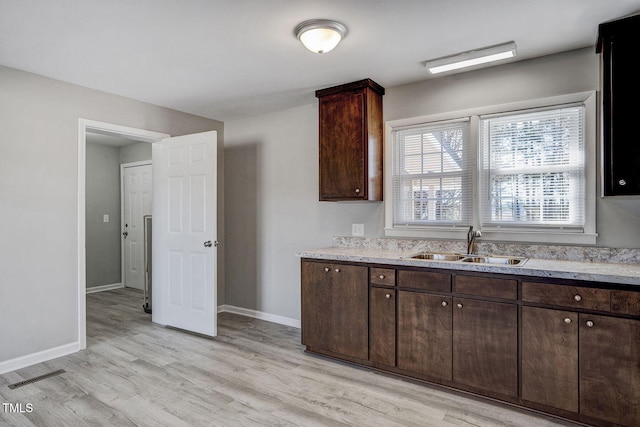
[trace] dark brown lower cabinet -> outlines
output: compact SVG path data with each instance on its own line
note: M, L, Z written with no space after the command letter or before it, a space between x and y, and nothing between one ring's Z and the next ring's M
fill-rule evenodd
M372 268L319 260L302 260L302 342L309 351L457 388L597 426L640 427L640 293L632 289L612 289L610 285L595 286L578 282L538 282L530 278L498 277L494 275L449 274L427 269L394 269L388 266Z
M580 414L596 418L620 425L631 427L640 426L640 320L636 320L585 314L581 313L579 329L580 379Z
M369 360L373 362L379 363L390 366L396 366L396 291L392 289L373 287L370 289L369 312Z
M507 396L518 397L518 316L516 304L501 303L462 298L453 298L453 381L468 386Z
M521 371L522 399L528 401L576 413L579 411L578 366L578 313L572 312L524 306L521 313Z
M452 327L451 298L419 292L398 291L398 367L404 370L415 372L437 379L452 381Z
M314 349L321 350L364 360L368 359L368 268L360 266L303 261L301 266L302 328L302 344Z

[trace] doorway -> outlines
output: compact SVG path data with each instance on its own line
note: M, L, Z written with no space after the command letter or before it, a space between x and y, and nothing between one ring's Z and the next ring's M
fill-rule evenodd
M86 349L86 299L87 283L86 279L87 269L86 246L87 242L86 227L87 220L86 213L86 175L87 165L86 161L87 151L87 134L95 134L110 137L126 139L138 142L153 143L169 137L170 135L161 133L84 119L79 119L78 138L78 257L78 289L77 296L78 318L78 340L80 349Z

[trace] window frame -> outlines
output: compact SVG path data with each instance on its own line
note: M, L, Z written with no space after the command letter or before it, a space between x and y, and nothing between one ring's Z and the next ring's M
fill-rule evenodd
M386 237L399 237L445 239L466 239L469 225L482 232L482 240L491 241L522 242L556 244L595 244L597 236L596 225L597 170L596 165L597 140L597 96L595 90L570 94L435 114L405 119L386 121L385 126L385 163L384 168L385 194L385 227L384 232ZM585 223L582 230L555 228L533 229L515 226L508 229L481 229L481 210L479 199L481 190L480 139L480 116L515 113L527 110L565 105L579 103L584 105L585 169ZM394 226L394 206L392 165L394 161L394 130L407 127L436 122L456 120L469 117L469 148L470 152L472 201L472 219L470 224L461 225L426 225Z

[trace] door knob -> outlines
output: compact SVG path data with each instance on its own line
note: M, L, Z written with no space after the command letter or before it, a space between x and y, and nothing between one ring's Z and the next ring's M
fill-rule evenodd
M124 236L125 240L128 235L128 232L126 231L121 234Z
M212 243L209 239L209 241L205 241L204 243L204 247L212 247Z

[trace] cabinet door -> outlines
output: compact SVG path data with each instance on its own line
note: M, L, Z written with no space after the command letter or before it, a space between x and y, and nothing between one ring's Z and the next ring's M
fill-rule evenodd
M329 314L332 303L332 267L331 263L301 261L301 307L302 315L301 326L302 344L309 347L326 350L330 350L332 334L332 320Z
M369 313L369 357L370 361L380 363L391 366L395 366L396 350L395 340L396 330L396 323L395 319L396 311L395 307L396 301L396 291L392 289L372 287L370 291Z
M320 159L319 172L320 200L345 199L345 198L366 199L365 166L365 149L364 94L360 91L356 92L352 91L323 97L319 100L320 118L320 138L319 153Z
M521 368L522 399L572 412L578 412L578 313L524 306L521 312L522 331L521 350L522 359Z
M330 350L333 352L361 359L368 359L368 267L345 265L334 265L332 274L331 301L330 309L322 314L332 320L332 333Z
M634 16L600 26L604 33L602 52L603 126L603 172L604 176L603 189L604 195L640 195L640 146L637 142L637 110L628 106L636 104L640 93L640 85L636 71L638 40L640 36L640 17Z
M580 314L579 339L580 371L580 414L589 416L624 426L638 426L640 418L640 321L602 316L584 314Z
M452 327L451 298L423 293L404 291L398 291L398 367L405 370L423 374L430 377L450 381L452 377Z
M458 298L454 298L453 319L453 380L458 383L508 396L516 397L518 390L518 375L517 352L518 333L517 328L517 305Z

